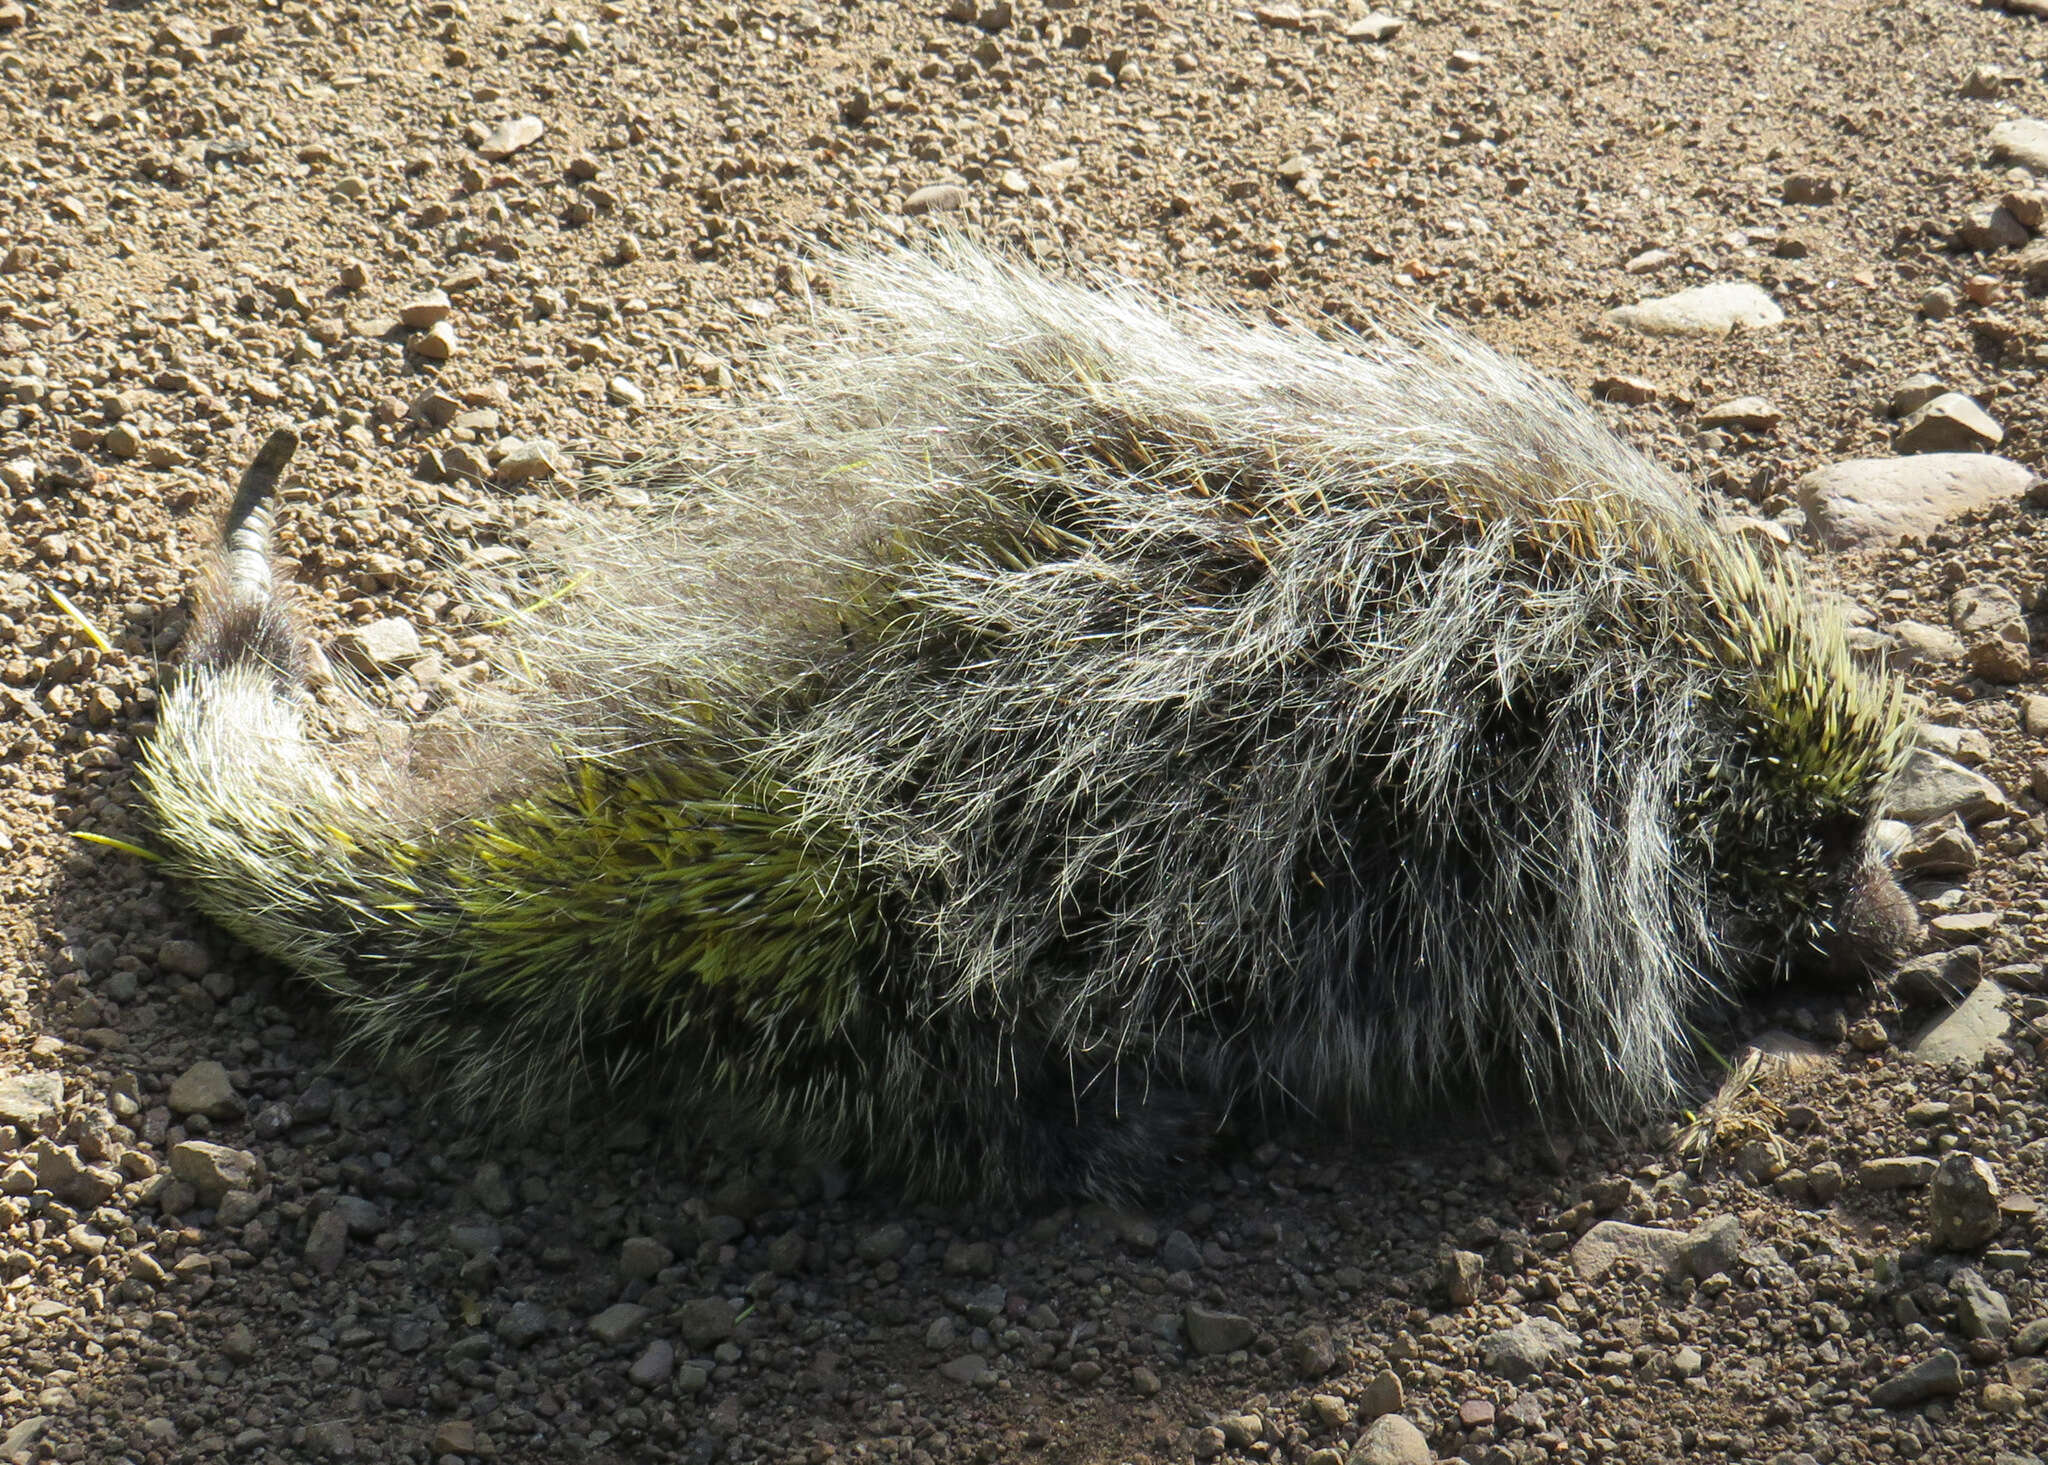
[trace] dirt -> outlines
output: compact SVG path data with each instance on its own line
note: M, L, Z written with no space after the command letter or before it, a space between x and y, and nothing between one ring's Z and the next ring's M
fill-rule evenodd
M2016 993L2006 1038L1946 1067L1906 1051L1962 987L1795 995L1752 1014L1716 1050L1776 1026L1815 1050L1685 1114L1613 1134L1550 1134L1517 1115L1457 1114L1382 1135L1288 1134L1219 1153L1143 1214L1053 1207L1021 1216L921 1211L802 1163L725 1153L623 1116L593 1135L450 1133L416 1078L341 1064L317 995L207 926L151 870L129 773L229 484L274 424L304 430L280 536L323 638L400 617L422 646L383 694L418 715L458 698L489 657L490 611L464 601L450 563L489 558L574 477L575 445L695 436L761 381L762 350L803 331L811 249L950 219L1054 268L1087 265L1327 328L1430 310L1531 359L1734 510L1791 525L1798 477L1833 461L1892 453L1891 394L1915 371L1973 395L2003 429L2002 456L2046 468L2048 323L2019 238L1957 240L1974 215L2042 184L1990 155L1993 125L2048 114L2048 28L2038 3L1495 4L1396 10L1399 25L1283 4L710 5L272 4L0 3L0 1090L19 1111L0 1125L0 1459L1046 1461L2028 1460L2048 1442L2048 1265L2043 892L2040 665L1993 683L1938 655L1911 668L1912 688L2011 804L1975 822L1976 871L1915 886L1946 940ZM1902 620L1948 626L1956 590L2002 585L2041 632L2048 522L2013 502L1861 558L1812 552L1884 648ZM1726 279L1761 285L1785 324L1712 341L1647 338L1610 321L1611 307ZM1986 1161L2003 1192L1996 1237L1958 1251L1930 1231L1931 1189L1867 1162L1958 1154ZM1593 1276L1584 1237L1607 1220L1713 1236L1670 1270L1630 1262ZM1519 1375L1488 1337L1534 1319L1567 1341ZM1886 1408L1880 1385L1932 1359L1934 1394ZM1761 395L1772 424L1705 427L1714 406ZM492 131L527 116L541 132L493 161ZM226 1178L195 1167L193 1141L228 1146Z

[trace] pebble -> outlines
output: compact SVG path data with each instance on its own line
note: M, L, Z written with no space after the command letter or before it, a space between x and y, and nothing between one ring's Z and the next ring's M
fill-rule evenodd
M1893 391L1888 403L1889 414L1896 418L1904 418L1950 390L1941 378L1931 373L1916 373L1903 380Z
M622 1277L628 1280L651 1280L674 1261L674 1254L668 1247L652 1237L637 1236L627 1238L621 1245L619 1269Z
M364 675L387 677L397 675L421 660L426 653L416 630L410 621L395 616L373 621L344 633L334 641L334 651L342 662Z
M1978 1157L1959 1151L1950 1153L1939 1165L1929 1186L1928 1223L1933 1246L1944 1251L1972 1251L1983 1248L2000 1229L1999 1188L1990 1165Z
M589 1320L586 1326L588 1332L600 1342L610 1347L627 1341L637 1334L650 1314L650 1309L636 1304L621 1302L610 1305Z
M2004 430L1972 399L1963 393L1949 392L1936 397L1911 412L1900 425L1893 439L1894 450L1900 454L1990 452L2003 444Z
M1425 1435L1412 1422L1397 1413L1377 1418L1363 1433L1345 1465L1431 1465L1435 1458Z
M1951 813L1916 829L1895 856L1894 862L1901 871L1936 877L1951 878L1967 874L1978 866L1979 851L1959 816ZM1903 992L1913 986L1904 967L1894 978L1894 986ZM1945 974L1947 963L1945 955L1937 954L1906 965L1932 961ZM1957 988L1953 995L1958 999L1966 988Z
M236 1093L226 1068L216 1061L206 1060L194 1064L172 1082L166 1101L173 1114L181 1116L199 1113L217 1121L239 1117L244 1111L243 1103Z
M1995 504L2024 498L2042 481L2035 471L2017 462L1984 453L1925 453L1904 458L1845 460L1811 472L1796 482L1793 493L1820 543L1831 549L1876 548L1930 533L1963 514Z
M1988 977L1980 980L1972 991L1953 1010L1928 1026L1906 1048L1910 1056L1925 1063L1942 1067L1959 1060L1974 1067L1995 1045L2002 1042L2010 1028L2012 1019L2006 1008L2008 993L2000 983Z
M1468 1307L1477 1301L1483 1288L1484 1258L1473 1252L1462 1250L1449 1250L1442 1257L1439 1272L1439 1287L1448 1304L1454 1308Z
M2001 203L1987 203L1970 208L1959 222L1954 234L1954 244L1964 250L1980 253L1992 253L2000 250L2020 248L2029 241L2029 232L2016 216Z
M1158 1255L1161 1262L1169 1272L1196 1272L1202 1269L1204 1263L1201 1249L1184 1230L1175 1230L1169 1232L1161 1243Z
M606 382L606 398L616 406L643 407L648 399L645 391L627 377L614 375Z
M452 358L458 347L457 333L451 320L443 319L411 339L408 345L414 353L426 360L443 361Z
M1596 399L1634 406L1645 405L1659 399L1662 390L1654 383L1641 377L1608 375L1596 378L1590 386Z
M1375 1373L1358 1396L1358 1412L1360 1418L1369 1421L1386 1415L1400 1412L1406 1405L1405 1389L1400 1376L1390 1369L1383 1368Z
M1942 1350L1877 1386L1869 1395L1874 1407L1896 1409L1914 1406L1934 1397L1959 1395L1963 1386L1961 1360L1954 1351Z
M884 1261L900 1258L910 1246L909 1230L901 1223L889 1222L865 1232L855 1242L855 1254L862 1261L872 1265Z
M1192 1302L1186 1305L1183 1318L1191 1347L1199 1355L1225 1354L1247 1346L1255 1335L1256 1327L1250 1319L1241 1315L1217 1311Z
M2030 633L2025 614L2017 598L2001 585L1968 586L1952 595L1949 610L1951 624L1965 648L1965 662L1971 674L2010 685L2025 680L2031 671Z
M940 1364L937 1370L941 1375L957 1383L969 1385L979 1384L994 1377L994 1372L984 1357L979 1354L969 1353Z
M1318 1324L1303 1326L1290 1338L1287 1347L1287 1356L1297 1376L1305 1380L1318 1379L1332 1372L1337 1363L1337 1355L1332 1335L1328 1327Z
M1704 1370L1704 1360L1698 1350L1689 1346L1682 1346L1672 1354L1670 1362L1671 1373L1677 1378L1686 1379L1698 1376Z
M1689 1245L1686 1233L1607 1220L1595 1224L1573 1245L1570 1256L1574 1270L1583 1282L1598 1281L1619 1263L1627 1261L1646 1272L1659 1277L1679 1273Z
M475 1453L478 1446L477 1433L474 1421L463 1419L440 1421L429 1437L429 1448L435 1455L469 1455Z
M488 161L502 161L539 140L545 134L546 126L542 119L529 113L498 123L478 146L478 153Z
M628 1375L631 1382L643 1388L654 1389L667 1382L674 1369L675 1353L673 1345L665 1339L657 1339L650 1343L630 1369Z
M1783 312L1764 290L1746 282L1721 282L1691 289L1612 310L1607 314L1610 321L1645 335L1683 337L1725 337L1737 329L1754 330L1769 329L1783 322Z
M1556 1321L1545 1318L1531 1318L1513 1326L1481 1337L1478 1344L1484 1367L1498 1376L1513 1381L1537 1375L1553 1367L1580 1347L1580 1337Z
M550 1330L551 1321L545 1308L533 1301L523 1299L514 1303L498 1320L495 1330L498 1336L515 1347L522 1348L531 1344Z
M1700 427L1707 429L1736 429L1755 432L1765 432L1773 429L1782 421L1783 413L1774 403L1760 396L1743 396L1710 407L1699 416Z
M339 1267L345 1255L348 1237L347 1220L340 1212L330 1209L315 1217L303 1249L304 1260L321 1276L332 1275Z
M402 306L398 317L405 327L416 330L425 330L450 318L452 311L452 300L444 289L434 289Z
M1997 785L1974 771L1923 746L1911 751L1889 792L1884 816L1916 825L1954 813L1970 824L2002 813L2009 809L2009 802Z
M675 1319L677 1329L686 1344L695 1352L702 1353L731 1337L736 1321L737 1313L731 1302L723 1298L700 1298L687 1301L677 1310Z
M1379 11L1372 11L1363 16L1347 21L1340 34L1348 41L1382 44L1392 40L1405 28L1405 21L1395 16Z
M1895 1190L1924 1186L1932 1179L1937 1161L1925 1156L1886 1156L1865 1160L1858 1167L1857 1177L1859 1185L1872 1190Z

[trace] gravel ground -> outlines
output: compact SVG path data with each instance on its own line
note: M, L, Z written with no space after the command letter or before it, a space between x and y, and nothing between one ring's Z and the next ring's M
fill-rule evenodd
M1928 702L1941 748L1991 781L1913 839L1932 947L1889 992L1788 999L1724 1040L1779 1034L1701 1110L1618 1135L1548 1135L1514 1115L1450 1116L1403 1134L1247 1136L1141 1215L1064 1208L1011 1216L912 1210L827 1172L705 1150L624 1117L591 1134L451 1134L403 1076L340 1067L317 999L195 919L140 859L77 836L143 840L126 778L227 483L274 423L306 428L281 534L315 625L402 712L430 715L484 673L491 613L464 600L447 567L501 559L595 441L646 443L693 435L757 382L762 349L805 329L806 245L962 217L1001 244L1303 319L1436 309L1597 397L1618 429L1778 532L1799 530L1802 474L1894 450L1893 397L1921 372L1979 405L1912 430L2042 468L2048 412L2039 179L1994 154L1993 129L2048 114L2048 6L1774 0L1421 6L1391 14L1151 0L807 5L189 4L0 2L0 1450L0 1461L1071 1461L2035 1461L2048 1447L2048 1028L2042 679L2025 643L2048 609L2048 522L2010 495L1874 552L1816 556ZM1725 338L1648 335L1607 312L1712 281L1759 286L1786 319ZM1917 1037L1962 997L1987 1030Z

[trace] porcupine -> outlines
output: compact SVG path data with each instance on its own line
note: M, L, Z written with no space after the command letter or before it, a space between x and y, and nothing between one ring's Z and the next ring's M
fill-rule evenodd
M1744 983L1805 969L1872 974L1897 957L1915 922L1868 833L1912 720L1898 687L1859 665L1792 560L1726 531L1691 488L1620 441L1570 395L1463 335L1425 324L1338 341L1163 298L1127 283L1054 279L961 241L837 260L824 339L708 450L641 471L657 502L638 511L574 510L549 604L516 629L512 710L472 724L438 770L319 746L306 729L307 637L272 583L271 494L293 439L273 436L246 477L140 774L169 869L222 925L328 988L369 1050L419 1059L460 1100L503 1114L626 1085L681 1117L892 1177L918 1195L1014 1200L1045 1191L1117 1196L1149 1186L1197 1116L1245 1108L1366 1122L1420 1096L1479 1084L1607 1118L1669 1103L1691 1072L1690 1023Z

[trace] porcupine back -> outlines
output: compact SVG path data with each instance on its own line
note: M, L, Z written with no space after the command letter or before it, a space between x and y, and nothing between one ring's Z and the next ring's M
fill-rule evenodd
M690 1112L896 1173L924 1192L1119 1191L1157 1160L1182 1092L1352 1114L1504 1070L1519 1089L1614 1114L1669 1097L1685 1071L1685 1021L1745 969L1833 945L1875 797L1907 725L1896 690L1861 672L1793 569L1722 533L1691 494L1562 392L1461 336L1419 327L1408 341L1328 341L1146 296L1053 281L953 241L933 252L839 260L827 340L711 451L645 472L663 503L632 519L590 511L559 542L565 593L518 638L527 683L457 762L518 772L417 785L393 768L337 768L300 730L285 651L216 632L167 703L146 778L180 865L217 916L340 992L373 1046L433 1056L458 1089L494 1107L638 1077ZM206 626L273 611L268 584L215 597Z

